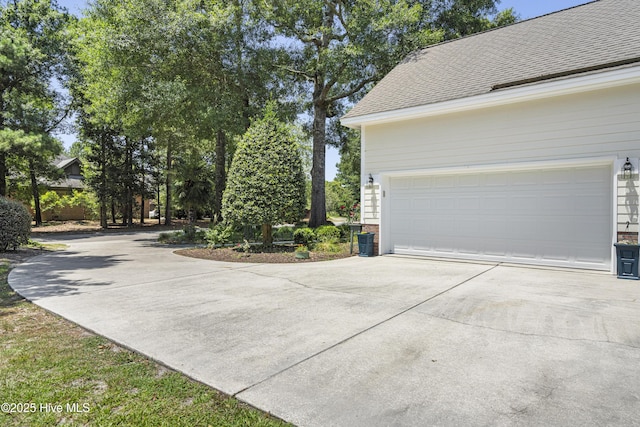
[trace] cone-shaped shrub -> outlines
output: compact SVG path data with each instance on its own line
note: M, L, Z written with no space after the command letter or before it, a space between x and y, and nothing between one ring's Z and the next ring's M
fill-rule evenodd
M223 198L223 216L227 221L244 225L262 225L263 243L268 246L272 243L271 226L275 224L298 221L303 215L305 203L305 184L298 143L292 128L278 119L271 103L265 110L264 117L253 122L238 144L230 170Z
M8 199L4 197L0 196L0 252L3 252L10 248L15 250L19 245L27 243L30 235L32 218L27 208L20 203Z

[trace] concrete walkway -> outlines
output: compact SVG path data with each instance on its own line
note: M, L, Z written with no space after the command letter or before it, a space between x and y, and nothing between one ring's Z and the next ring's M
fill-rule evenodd
M259 408L300 426L412 426L551 425L574 426L597 425L640 425L640 282L619 280L608 274L391 257L353 258L321 263L269 265L212 262L176 256L171 249L155 244L155 234L135 233L87 237L73 236L58 240L70 245L68 250L39 256L11 271L10 285L34 303Z

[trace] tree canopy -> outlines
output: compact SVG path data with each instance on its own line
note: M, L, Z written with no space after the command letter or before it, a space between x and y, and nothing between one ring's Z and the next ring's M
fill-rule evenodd
M49 163L62 151L62 143L53 137L53 133L68 114L69 107L60 89L53 86L51 81L58 81L61 85L67 79L69 68L69 34L67 29L73 18L60 8L55 1L20 0L0 5L0 195L7 195L7 176L26 176L31 187L34 201L36 226L42 222L39 200L38 177L44 176L53 177L55 172Z
M107 212L131 226L135 206L147 198L152 183L157 200L162 186L165 222L170 223L175 205L185 210L210 209L218 220L227 212L237 219L235 209L224 209L223 198L239 135L243 135L270 98L277 101L281 121L290 123L297 117L308 122L308 139L312 141L310 226L318 226L326 222L325 153L327 143L340 147L343 160L339 182L356 198L358 193L357 135L340 129L336 119L411 51L438 42L514 22L517 17L511 8L498 13L496 0L360 0L348 3L341 0L228 0L97 0L90 2L84 16L76 20L54 1L0 0L0 195L7 192L6 176L18 177L31 184L37 212L38 182L51 173L50 160L62 150L54 134L72 108L81 142L73 149L84 157L86 182L99 198L102 227L107 227Z
M308 106L312 117L313 155L310 226L318 226L326 222L325 187L325 153L327 138L327 120L340 114L346 101L353 102L411 51L456 36L488 28L493 25L486 15L496 12L495 0L393 0L345 2L341 0L273 0L264 4L264 17L280 35L292 41L288 46L289 63L282 67L308 86Z

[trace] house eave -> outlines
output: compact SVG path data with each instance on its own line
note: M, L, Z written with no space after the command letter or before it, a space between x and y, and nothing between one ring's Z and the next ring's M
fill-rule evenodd
M573 94L632 84L640 83L640 65L595 73L591 73L555 80L498 90L475 96L437 103L352 117L341 117L341 124L347 127L358 129L369 124L380 124L422 118L486 108L540 99Z

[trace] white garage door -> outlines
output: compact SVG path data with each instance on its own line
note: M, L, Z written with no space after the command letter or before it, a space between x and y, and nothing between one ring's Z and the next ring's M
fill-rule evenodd
M612 213L611 166L595 166L553 169L394 178L390 179L389 230L390 247L393 253L537 264L609 270L611 265Z

